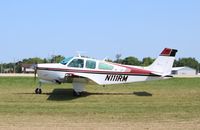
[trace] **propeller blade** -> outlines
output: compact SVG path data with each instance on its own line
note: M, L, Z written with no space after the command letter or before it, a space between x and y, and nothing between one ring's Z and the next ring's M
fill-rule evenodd
M33 64L31 67L33 70L34 68L34 79L36 82L37 74L37 64Z
M34 80L36 81L37 68L37 66L34 70Z

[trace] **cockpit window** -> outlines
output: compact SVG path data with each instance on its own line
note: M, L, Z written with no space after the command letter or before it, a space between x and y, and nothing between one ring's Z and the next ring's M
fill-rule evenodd
M60 63L64 65L65 65L74 57L70 57L63 59Z
M99 69L108 70L112 70L114 67L111 65L101 62L100 62L98 67Z
M68 66L70 67L83 68L84 66L84 60L82 59L75 59L71 61Z

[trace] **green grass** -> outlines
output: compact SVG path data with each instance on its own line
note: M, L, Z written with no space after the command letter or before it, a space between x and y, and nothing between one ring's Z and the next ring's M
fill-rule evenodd
M161 121L179 121L200 120L200 78L175 78L167 80L146 82L117 85L112 85L104 87L96 85L88 85L86 89L88 93L84 94L83 97L79 97L77 98L72 96L72 89L71 84L55 85L48 85L50 84L43 85L43 95L37 95L33 93L37 84L33 80L33 78L21 77L0 77L0 120L4 120L5 117L13 117L18 118L22 117L24 118L40 116L51 119L58 118L65 120L88 121L96 121L100 122L109 121L148 121L152 120Z

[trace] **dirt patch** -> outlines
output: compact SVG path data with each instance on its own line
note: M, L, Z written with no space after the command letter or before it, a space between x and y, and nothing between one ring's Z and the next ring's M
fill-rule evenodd
M180 123L141 123L143 122L137 123L122 123L117 122L113 123L54 123L47 123L43 124L37 123L30 123L26 124L22 123L18 124L5 124L0 126L0 129L3 130L26 130L34 130L38 129L43 130L69 130L73 129L80 130L112 130L110 129L117 130L130 130L134 129L139 130L167 130L165 129L174 130L184 130L182 129L191 130L195 130L200 129L200 125L195 123L182 122Z
M139 130L167 130L165 129L172 130L181 130L185 129L190 130L196 130L200 129L200 122L199 120L191 121L183 121L179 122L175 121L157 122L159 121L151 122L145 122L139 121L141 122L136 121L126 122L117 122L119 121L113 122L105 122L103 121L99 123L94 121L90 121L82 120L84 121L78 120L73 120L67 119L69 120L61 119L56 119L46 117L42 118L29 117L31 118L25 117L19 118L13 117L15 118L5 118L5 120L1 118L0 125L0 130L51 130L74 130L72 129L81 130L130 130L134 130L132 129Z

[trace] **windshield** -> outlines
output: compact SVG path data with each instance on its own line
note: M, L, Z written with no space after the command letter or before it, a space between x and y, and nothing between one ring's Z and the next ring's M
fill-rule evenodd
M70 67L83 68L84 66L84 60L82 59L74 59L67 65Z
M65 65L74 57L70 57L63 59L60 63L64 65Z

